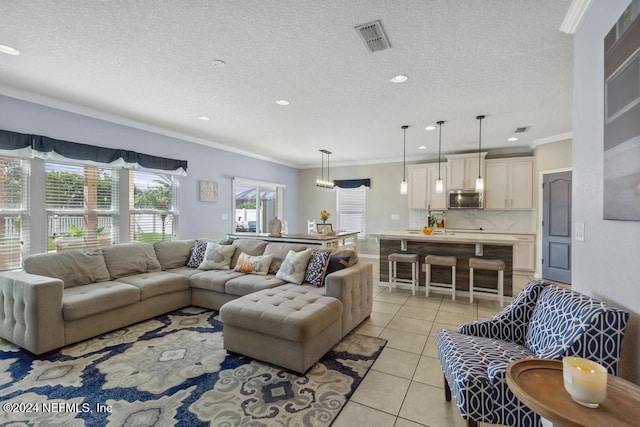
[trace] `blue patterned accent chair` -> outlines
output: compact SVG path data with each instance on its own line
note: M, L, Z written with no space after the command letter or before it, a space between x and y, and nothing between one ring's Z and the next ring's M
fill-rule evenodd
M506 381L506 369L509 363L515 360L526 358L560 359L564 356L579 356L595 361L606 367L611 374L617 374L621 345L629 314L567 288L540 281L532 281L510 304L493 317L461 325L457 331L440 330L437 337L438 353L445 380L445 397L448 402L453 395L463 418L467 420L467 427L476 427L478 422L533 427L540 425L540 417L517 399L510 390Z

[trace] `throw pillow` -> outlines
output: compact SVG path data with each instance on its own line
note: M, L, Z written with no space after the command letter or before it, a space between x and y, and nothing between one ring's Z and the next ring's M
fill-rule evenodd
M305 272L304 282L305 282L317 287L322 287L324 283L324 279L327 269L329 261L331 255L331 251L323 250L315 250L310 259Z
M192 252L186 267L197 268L203 261L206 250L207 242L203 240L196 240L194 244Z
M350 260L349 256L332 255L329 260L329 261L325 277L333 272L341 270L347 268Z
M247 255L246 253L242 252L239 257L234 270L240 272L245 273L262 275L266 275L267 273L273 257L272 255L256 256Z
M230 269L231 259L235 251L235 247L231 245L222 245L212 242L206 244L206 249L202 263L199 265L198 269L205 270L226 270Z
M300 252L297 252L290 250L285 258L276 274L276 278L295 284L302 284L305 276L307 265L312 254L311 248Z

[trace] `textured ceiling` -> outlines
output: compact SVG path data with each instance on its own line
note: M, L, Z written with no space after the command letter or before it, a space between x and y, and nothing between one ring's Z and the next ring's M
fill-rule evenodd
M407 132L407 159L425 159L437 156L437 131L425 132L424 127L443 119L443 153L473 151L478 145L478 113L488 116L483 122L483 148L530 147L537 141L571 132L572 38L558 30L571 0L241 0L3 0L0 18L0 43L21 50L21 56L0 55L0 93L134 126L299 167L319 166L321 149L332 150L331 164L401 160L403 123L411 126ZM380 18L392 48L369 54L354 27ZM531 126L516 142L506 142L517 126ZM390 83L389 78L403 73L410 77L404 84ZM278 98L292 101L285 107L274 104ZM225 67L215 67L214 59L225 60ZM206 122L196 119L203 114L212 118Z

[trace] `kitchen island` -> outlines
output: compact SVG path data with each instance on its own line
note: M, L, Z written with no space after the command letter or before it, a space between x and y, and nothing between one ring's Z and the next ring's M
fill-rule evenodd
M518 244L518 239L508 234L478 233L459 231L443 231L437 230L431 235L424 234L420 231L404 231L390 230L371 234L377 239L379 247L380 282L388 282L389 277L387 256L391 253L414 253L420 255L420 266L419 285L424 293L425 280L424 269L424 259L426 255L456 256L457 260L456 275L456 291L466 296L469 288L469 259L473 257L491 259L498 259L505 262L504 283L504 295L508 297L512 296L513 272L513 246ZM474 270L474 281L476 285L491 287L497 287L497 273L492 271ZM432 266L432 282L450 283L451 270L447 267ZM410 266L405 264L398 264L398 273L403 277L410 277Z

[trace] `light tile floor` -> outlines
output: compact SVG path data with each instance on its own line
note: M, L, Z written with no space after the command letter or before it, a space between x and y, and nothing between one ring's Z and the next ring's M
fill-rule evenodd
M396 289L389 293L388 287L379 285L378 263L374 261L374 298L372 315L355 331L362 334L385 338L388 342L385 348L334 423L332 427L350 427L356 425L364 425L368 427L412 427L421 426L440 427L467 426L460 415L454 401L448 402L444 399L443 376L437 357L436 336L439 329L457 329L458 324L491 316L501 309L498 302L480 299L471 305L467 299L458 297L453 303L450 296L432 294L428 299L423 293L412 296L409 290ZM514 295L520 292L529 281L534 280L532 276L514 275ZM360 262L372 262L363 258ZM483 427L489 424L479 423Z

